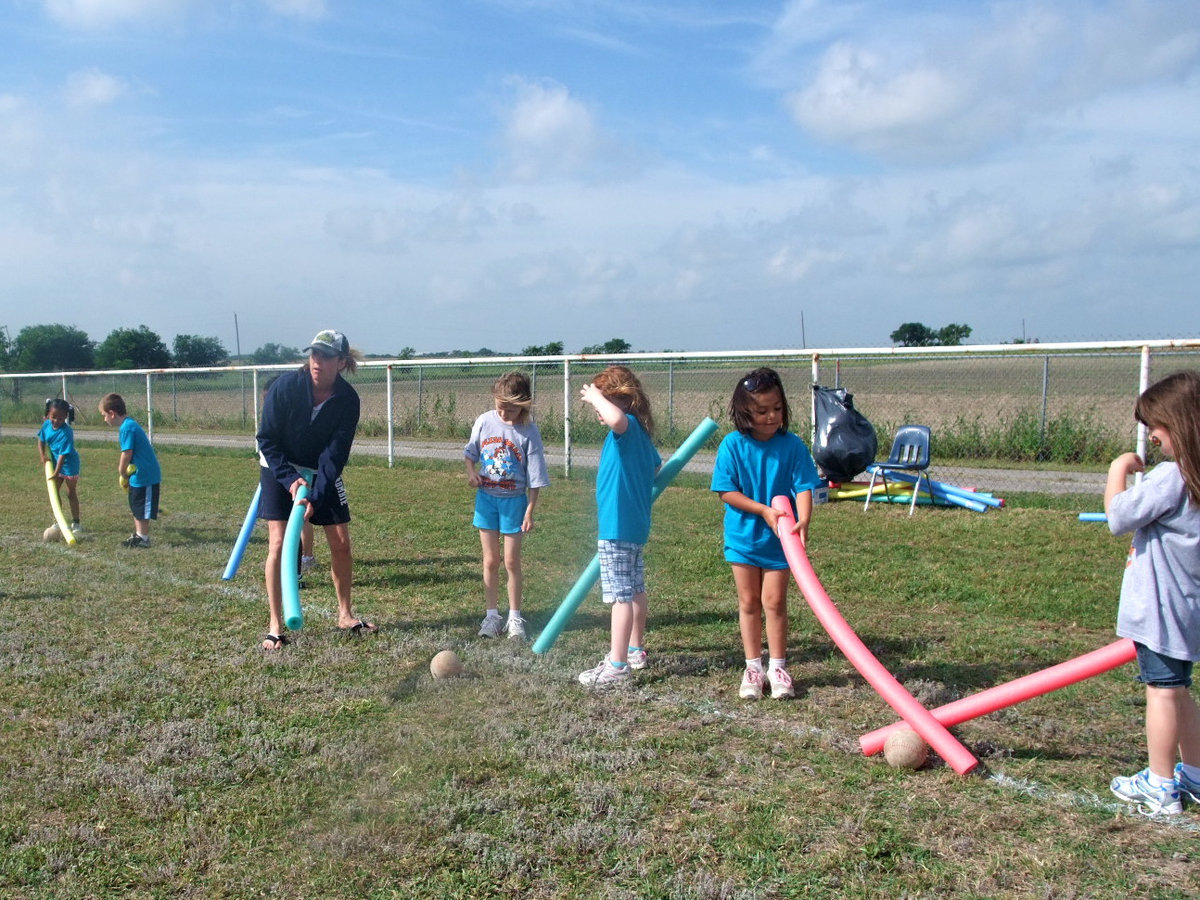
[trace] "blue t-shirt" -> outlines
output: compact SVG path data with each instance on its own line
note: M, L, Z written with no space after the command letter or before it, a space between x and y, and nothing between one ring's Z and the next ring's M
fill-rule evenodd
M63 476L78 476L80 472L80 459L73 442L73 431L70 425L65 423L56 430L49 419L44 419L38 437L48 450L53 464L57 465L59 457L65 457L58 473Z
M119 444L121 451L132 450L131 462L136 466L136 471L128 477L130 485L134 487L146 487L157 484L161 481L161 470L155 453L146 433L135 420L126 416L119 427Z
M774 497L781 495L791 497L817 487L822 483L809 450L798 436L790 432L778 433L765 442L738 431L733 431L723 439L717 452L710 490L716 492L737 491L757 502L769 505ZM779 569L788 568L781 542L761 516L750 514L726 504L724 519L724 544L726 560Z
M627 541L645 545L649 538L653 481L662 459L649 437L634 415L627 415L628 426L624 434L609 432L602 449L597 472L596 491L598 518L598 539L603 540Z

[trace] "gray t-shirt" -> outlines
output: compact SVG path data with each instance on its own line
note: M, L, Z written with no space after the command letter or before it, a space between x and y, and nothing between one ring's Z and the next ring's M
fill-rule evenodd
M1113 497L1107 515L1110 531L1115 535L1134 533L1121 589L1116 632L1172 659L1200 661L1200 509L1190 502L1182 476L1175 462L1163 462L1150 471L1140 483Z
M503 422L494 409L481 415L475 420L470 439L463 449L466 459L479 463L480 489L493 496L506 497L522 495L528 489L549 486L549 480L540 433L535 424L514 425Z

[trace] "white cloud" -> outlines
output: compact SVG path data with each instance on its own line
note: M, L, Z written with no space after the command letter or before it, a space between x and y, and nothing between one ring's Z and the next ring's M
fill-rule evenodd
M197 0L44 0L46 12L54 20L65 26L80 29L104 28L116 25L161 19L173 16L194 5Z
M1188 78L1200 70L1200 5L1190 0L1127 0L1101 5L1079 2L1016 2L963 6L932 12L861 3L852 33L843 8L835 15L813 0L791 6L778 23L754 68L768 84L793 79L785 101L797 124L822 140L892 161L960 159L1017 139L1048 117L1058 118L1109 95ZM822 46L816 59L809 59L811 26L799 28L796 13L800 9L830 23L816 32L848 35Z
M82 107L106 105L113 102L126 92L126 85L119 79L94 68L73 73L69 76L65 89L65 98L68 106Z
M591 107L572 95L565 86L551 81L535 81L514 77L508 80L515 93L515 99L503 115L503 134L507 156L507 176L519 182L528 182L565 177L591 179L611 176L629 168L632 158L630 152L601 130Z

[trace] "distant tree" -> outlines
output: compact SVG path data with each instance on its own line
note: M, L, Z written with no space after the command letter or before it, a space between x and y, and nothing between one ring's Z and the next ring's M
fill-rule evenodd
M970 336L972 330L970 326L963 324L948 324L937 331L937 343L944 346L958 346Z
M921 323L904 323L889 336L892 342L900 346L916 347L933 346L958 346L972 334L972 328L965 324L950 324L935 330Z
M522 350L520 355L525 356L552 356L563 355L563 351L564 345L562 341L556 341L543 345L531 345L526 347Z
M416 353L415 349L409 346L407 346L402 348L396 358L404 360L414 359Z
M251 353L250 358L251 362L259 365L284 363L297 361L301 359L303 355L300 350L275 343L267 343Z
M166 368L171 362L170 353L159 335L149 329L144 324L135 329L123 328L114 330L96 347L95 356L96 367L104 369L121 369Z
M628 353L632 347L625 339L613 338L603 344L587 346L583 348L580 352L586 354L600 354L607 355Z
M12 346L7 326L0 326L0 371L9 371L9 365L11 360Z
M204 337L193 335L176 335L173 344L173 356L175 365L179 367L194 367L213 366L225 363L228 359L228 352L217 337Z
M69 371L88 370L94 368L96 344L83 331L69 326L55 324L28 326L23 328L12 342L9 356L10 370L16 372Z
M931 346L937 342L937 334L927 326L921 323L910 322L903 324L889 335L893 344L910 347Z

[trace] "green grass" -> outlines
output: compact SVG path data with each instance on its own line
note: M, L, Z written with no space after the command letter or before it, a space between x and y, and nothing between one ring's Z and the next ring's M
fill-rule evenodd
M84 446L81 496L88 537L75 549L39 542L49 515L33 440L0 442L0 479L8 506L0 534L0 896L19 898L383 898L1190 897L1199 889L1196 812L1173 824L1148 821L1109 801L1108 779L1143 766L1142 695L1128 667L953 729L982 761L982 774L961 778L937 761L915 774L860 755L856 738L894 718L832 644L795 591L791 603L790 667L800 695L796 702L747 704L736 697L741 665L732 577L720 557L720 509L701 476L685 475L659 500L649 552L652 663L629 692L585 694L574 678L605 652L607 614L593 594L549 653L475 637L481 606L478 539L470 524L470 494L458 465L357 460L346 472L354 518L356 608L382 625L378 635L354 641L336 631L328 575L311 576L303 595L307 625L282 654L258 651L266 620L261 584L263 537L258 532L234 581L219 581L256 478L256 461L243 453L163 451L163 512L148 552L119 548L130 526L112 447ZM869 648L922 701L934 706L1108 644L1127 542L1074 518L1097 497L1016 497L1004 511L921 510L839 503L818 508L809 551L819 577ZM591 483L583 472L543 490L536 530L525 545L526 613L536 635L594 551ZM442 648L453 648L467 665L464 678L434 682L427 663Z

